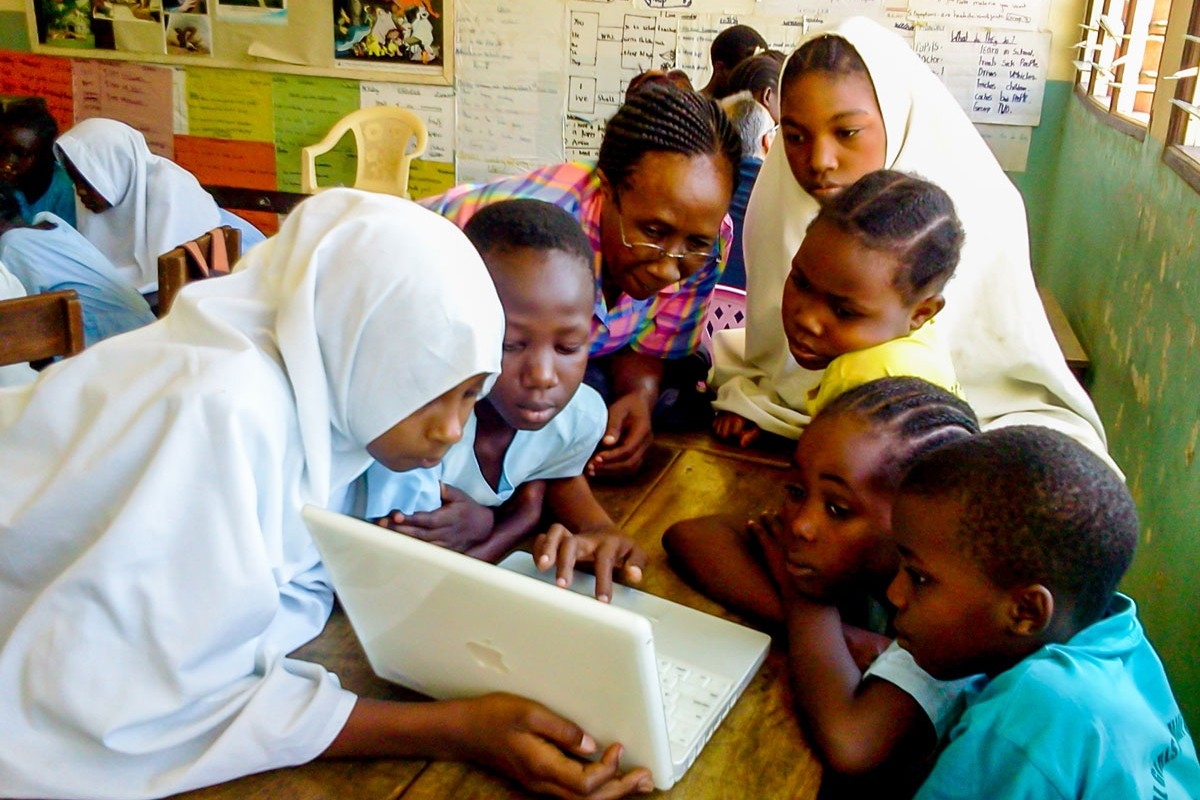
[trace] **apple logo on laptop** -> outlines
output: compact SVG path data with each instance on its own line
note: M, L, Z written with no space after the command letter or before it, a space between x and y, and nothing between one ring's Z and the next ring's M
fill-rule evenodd
M510 670L508 666L504 661L503 654L493 646L485 642L467 641L466 647L478 664L484 668L506 675Z

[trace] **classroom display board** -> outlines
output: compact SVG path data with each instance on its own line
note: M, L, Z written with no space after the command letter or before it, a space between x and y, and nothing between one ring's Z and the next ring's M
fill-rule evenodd
M117 117L143 131L154 151L175 159L206 183L257 189L299 191L300 148L320 140L336 120L358 108L387 103L414 109L430 131L429 148L413 165L409 188L416 198L437 193L459 182L489 179L564 160L595 158L606 120L618 109L630 79L649 68L681 68L697 87L708 82L710 43L723 28L740 23L755 27L772 47L788 53L807 31L852 15L870 16L905 38L959 101L1008 170L1023 170L1032 127L1039 122L1051 47L1046 0L454 0L246 0L28 0L34 53L0 52L0 93L44 95L63 129L87 116ZM154 46L141 50L101 49L95 32L135 11L144 7L156 27ZM204 15L210 30L211 53L178 54L156 37L181 15ZM355 159L348 140L317 163L319 184L352 183ZM59 7L53 21L37 8Z
M449 84L453 75L453 0L26 0L30 37L36 52L177 64L196 62L211 66L316 75L330 75Z

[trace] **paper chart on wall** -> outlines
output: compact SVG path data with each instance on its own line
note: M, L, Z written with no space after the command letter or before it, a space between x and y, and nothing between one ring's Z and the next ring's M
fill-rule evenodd
M568 10L567 95L567 116L562 133L567 157L573 159L592 159L597 155L605 121L615 113L623 102L625 90L630 80L642 72L652 69L670 69L676 65L676 16L634 6L602 3L572 3Z
M922 25L917 28L913 47L924 62L939 76L973 122L1028 126L1039 125L1046 84L1051 40L1051 32L1008 30L942 25Z
M547 43L564 41L564 14L547 12L545 4L536 0L474 0L457 4L456 95L457 107L456 136L458 180L477 181L520 172L563 159L561 120L564 114L562 50Z
M1039 30L1047 27L1051 0L909 0L909 13L914 21L966 26L976 25L1028 30Z
M428 144L420 160L444 163L453 163L455 150L454 91L452 87L399 84L379 82L361 82L360 87L360 101L362 109L383 105L397 106L411 110L419 116L425 124L428 132Z

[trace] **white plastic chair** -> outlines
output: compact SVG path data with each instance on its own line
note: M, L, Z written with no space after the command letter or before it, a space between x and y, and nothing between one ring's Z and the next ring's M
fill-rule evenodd
M429 132L420 117L412 111L394 106L381 105L352 112L337 122L320 142L301 149L301 188L304 193L312 194L329 187L318 187L316 176L316 158L334 148L347 132L353 132L356 146L357 166L354 187L409 198L408 183L411 161L425 152ZM416 139L413 148L408 150L409 141Z

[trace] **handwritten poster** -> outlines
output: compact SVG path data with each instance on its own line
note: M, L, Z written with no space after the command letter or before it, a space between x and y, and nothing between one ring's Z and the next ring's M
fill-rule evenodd
M570 7L568 19L567 88L567 117L563 129L564 148L569 158L596 158L603 123L615 113L624 101L625 89L631 79L649 69L669 69L675 67L677 44L677 17L645 11L631 11L628 6L576 3Z
M1039 125L1048 70L1051 33L1045 32L929 25L919 27L915 33L914 49L935 74L939 76L973 122L1028 126Z
M498 174L509 175L563 159L562 132L564 109L563 49L565 16L560 6L548 13L546 4L538 0L465 0L457 4L456 80L457 100L456 138L459 181Z
M40 96L44 98L48 109L62 132L71 127L75 119L73 93L73 63L79 63L71 59L6 51L0 51L0 93L11 95Z
M299 191L301 152L303 147L319 142L339 119L360 106L358 81L325 79L312 77L275 74L272 79L274 122L274 139L278 188L285 191ZM318 185L353 185L356 169L353 136L347 135L339 146L319 159L317 166Z
M909 0L908 12L914 21L964 26L989 26L1009 29L1040 30L1047 26L1051 0Z
M141 131L145 136L149 149L157 155L174 158L174 125L173 114L162 112L173 107L174 73L171 68L140 63L85 60L76 60L74 64L75 106L76 121L98 116L119 120Z
M187 71L187 101L189 133L195 136L246 141L271 142L275 138L272 112L272 80L270 74L237 70L206 68L192 68Z
M455 130L454 91L452 87L438 86L425 86L363 81L360 85L360 104L362 108L390 105L408 109L417 114L425 124L428 132L428 143L421 160L452 164L454 160L455 142Z

